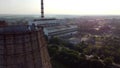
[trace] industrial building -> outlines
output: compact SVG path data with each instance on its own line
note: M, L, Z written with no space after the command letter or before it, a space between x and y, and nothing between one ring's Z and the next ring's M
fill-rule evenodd
M28 25L30 25L34 24L34 25L39 27L43 27L44 34L48 37L48 39L55 36L59 37L64 36L72 35L77 33L78 32L78 28L77 25L70 25L67 20L68 19L58 19L52 18L46 19L48 18L44 19L36 19L33 21L29 21Z
M46 46L46 42L43 36L43 32L42 28L36 29L38 28L33 25L29 26L8 26L0 27L0 68L51 68L50 59Z
M55 36L59 37L72 35L76 34L78 31L78 30L77 26L73 25L62 25L64 26L60 26L48 27L44 28L44 32L46 36L47 34L48 38L50 38Z

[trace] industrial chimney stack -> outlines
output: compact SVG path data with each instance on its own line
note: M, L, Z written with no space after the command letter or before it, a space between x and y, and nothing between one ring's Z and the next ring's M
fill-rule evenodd
M43 0L41 0L41 17L43 20L44 16L44 4Z

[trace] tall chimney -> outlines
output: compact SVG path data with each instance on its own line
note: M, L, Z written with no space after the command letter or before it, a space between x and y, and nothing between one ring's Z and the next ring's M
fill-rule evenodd
M44 18L44 4L43 0L41 0L41 18Z

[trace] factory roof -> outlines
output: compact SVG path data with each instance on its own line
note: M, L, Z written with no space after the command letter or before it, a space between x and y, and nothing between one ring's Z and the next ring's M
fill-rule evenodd
M71 25L63 25L59 26L49 27L47 27L44 29L51 30L57 30L60 29L58 30L66 29L77 28L77 26Z

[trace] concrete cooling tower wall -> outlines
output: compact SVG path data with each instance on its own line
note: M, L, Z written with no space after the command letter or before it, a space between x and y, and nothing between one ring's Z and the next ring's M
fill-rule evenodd
M46 42L43 36L43 31L41 30L35 30L31 31L27 30L28 31L9 31L5 32L7 31L0 32L0 68L51 68L50 60L46 47Z

